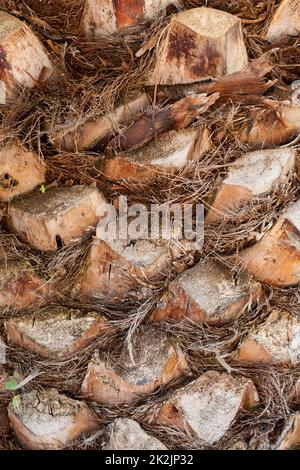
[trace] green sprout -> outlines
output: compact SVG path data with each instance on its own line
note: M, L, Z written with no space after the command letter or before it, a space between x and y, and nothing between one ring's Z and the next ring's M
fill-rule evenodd
M16 369L13 374L13 378L5 382L4 386L5 390L9 391L13 391L16 390L21 379L21 377L18 371Z

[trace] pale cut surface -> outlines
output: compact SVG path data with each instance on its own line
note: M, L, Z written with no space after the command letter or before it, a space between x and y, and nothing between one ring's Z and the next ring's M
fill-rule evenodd
M180 6L182 1L178 0L95 0L85 0L85 8L83 14L81 27L86 38L91 39L95 39L104 34L112 34L131 25L134 25L145 19L149 19L157 17L160 13L165 13L166 9L169 5L175 5Z
M65 357L76 352L96 339L99 335L105 331L106 322L103 316L90 312L82 314L80 310L68 309L63 307L46 308L33 314L26 315L21 317L11 318L4 323L9 341L47 357L54 358Z
M242 255L243 261L247 270L258 280L264 282L280 287L290 286L298 283L300 279L300 241L299 237L300 221L300 199L289 207L280 217L271 230L267 232L261 240Z
M271 191L275 190L277 186L285 181L295 168L297 151L294 149L272 149L252 152L245 155L229 167L228 175L223 182L218 192L206 218L206 223L211 223L218 222L226 218L230 218L237 214L242 207L256 198L266 197Z
M176 18L179 21L188 28L196 32L200 35L207 36L213 38L217 37L221 37L231 28L235 26L238 21L237 17L234 16L223 11L211 8L201 7L202 8L187 10L179 14Z
M39 391L32 391L21 396L21 405L17 407L10 403L8 410L11 425L16 435L24 447L30 449L60 449L71 443L75 439L84 433L93 431L98 428L97 418L95 414L88 408L84 402L68 398L64 395L60 394L54 389Z
M73 186L54 189L49 190L44 193L37 191L26 195L13 201L10 207L7 223L10 230L15 233L32 246L40 250L49 251L59 248L58 239L61 245L66 245L70 243L75 239L83 236L86 231L92 227L94 227L106 211L106 202L101 194L97 189L81 186Z
M245 296L249 295L249 283L250 279L247 273L241 273L236 280L233 271L224 264L214 259L207 259L201 261L194 267L186 271L177 278L176 282L199 306L203 310L210 316L216 315L219 311L223 311L233 303Z
M270 41L275 41L288 36L298 36L300 32L300 7L299 0L282 0L280 5L277 10L270 24L266 34L266 39Z
M220 325L225 324L239 317L245 313L246 306L259 301L261 294L261 286L246 272L236 272L225 263L215 258L204 258L193 267L186 270L171 282L163 295L156 308L152 313L151 320L155 322L174 320L178 322L188 320L198 323L205 323L215 325Z
M264 323L260 325L253 331L249 335L240 345L237 356L237 360L248 362L264 362L269 363L290 364L297 365L300 361L300 322L298 318L286 312L273 311Z
M117 368L128 383L139 384L151 383L161 376L165 365L165 361L174 351L174 346L166 334L152 328L145 331L134 339L133 348L133 355L134 363L132 360L129 348L125 345L122 351L117 364Z
M40 41L26 24L5 12L0 11L0 38L1 60L0 97L0 104L6 105L8 98L12 98L17 91L23 87L33 88L39 80L46 81L54 72L53 66L49 59L46 51Z
M22 260L12 260L0 259L0 306L4 307L8 306L17 309L23 309L37 302L42 301L48 289L46 283L34 270L30 264Z
M82 385L82 393L88 398L102 404L116 404L134 401L141 396L149 394L170 381L181 375L188 367L185 357L178 344L165 333L153 328L144 328L133 337L131 348L126 342L116 357L110 357L99 351L93 357L89 365L88 370Z
M248 408L258 404L258 397L257 392L252 380L242 377L233 377L226 373L220 373L213 371L208 371L201 376L196 380L179 390L170 398L161 410L157 421L163 424L167 424L168 420L171 426L173 412L181 422L181 426L192 431L201 440L208 444L214 444L220 440L230 427L238 412L243 407ZM171 407L172 412L169 417L164 413Z
M105 159L103 167L103 173L105 177L111 180L119 180L123 179L132 180L142 180L154 177L160 174L176 172L186 167L190 161L196 161L206 152L211 148L210 136L207 129L187 128L185 129L175 130L163 133L152 141L135 150L118 154L116 157Z
M107 295L112 297L125 294L136 286L140 285L158 276L162 276L166 268L170 266L182 257L184 253L184 246L179 242L160 239L145 239L136 224L131 231L132 220L121 217L114 226L117 230L106 231L107 225L106 217L97 224L96 237L91 246L88 255L81 271L80 278L75 288L79 290L83 296ZM140 219L138 224L143 230L148 224Z
M113 250L132 264L139 267L149 267L158 262L160 258L169 255L169 249L167 244L162 241L156 240L138 240L134 241L126 240L118 239L120 240L106 240L112 250Z
M293 226L300 232L300 199L293 204L290 207L283 215L284 216L286 220L290 221Z
M117 418L108 428L108 442L104 449L105 450L167 450L167 447L154 437L145 432L137 422L131 419L125 418Z
M240 18L223 11L211 8L201 7L184 11L172 17L168 27L166 36L159 47L155 67L147 82L148 85L170 85L191 83L236 72L244 68L248 63L247 51L244 42Z
M0 147L0 200L7 201L13 197L30 191L45 181L46 173L46 165L35 153L24 148L19 142Z
M224 181L225 184L240 185L250 190L255 196L260 195L270 191L274 184L282 181L289 172L294 169L297 152L296 150L287 148L288 149L276 149L257 151L252 152L239 159L236 163L229 168L228 176Z
M75 205L79 204L81 202L82 198L88 195L96 193L97 195L97 190L91 188L80 186L74 186L70 188L67 187L55 189L47 191L43 194L40 192L34 193L34 198L29 195L23 198L20 198L14 202L14 206L19 208L28 214L42 217L52 215L50 216L56 217L60 214L66 212ZM33 199L37 202L33 205Z
M1 23L0 32L0 42L4 39L17 29L21 27L24 24L14 16L10 15L4 11L0 11L0 25Z
M177 131L172 131L164 133L155 140L147 144L140 149L124 154L124 158L132 161L147 164L156 165L164 168L172 167L181 168L185 166L198 136L198 132L197 128L189 128L185 129L181 129Z

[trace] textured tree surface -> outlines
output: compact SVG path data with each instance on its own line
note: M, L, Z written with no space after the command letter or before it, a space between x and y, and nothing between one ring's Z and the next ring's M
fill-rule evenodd
M7 201L18 195L28 192L44 182L46 177L46 166L43 160L39 158L36 154L21 146L20 143L16 142L2 147L0 151L0 179L1 183L0 196L0 201Z
M226 218L230 218L234 212L238 210L242 205L258 197L262 198L267 196L281 183L287 181L289 174L295 170L295 166L297 153L295 149L274 149L251 152L247 154L230 167L227 177L223 182L206 219L207 224Z
M283 0L275 13L267 30L266 38L271 41L275 41L288 36L297 36L299 32L300 6L298 0Z
M219 10L204 7L185 11L173 17L167 30L166 37L162 42L161 49L158 54L157 63L153 74L148 84L161 84L170 85L193 82L221 76L239 71L248 63L247 52L244 43L240 20L236 17Z
M53 67L44 48L38 39L25 23L12 16L2 11L0 13L0 104L5 105L10 99L14 97L20 87L27 87L32 88L37 83L42 84L50 76L53 71Z
M131 351L126 344L125 344L118 357L105 359L99 351L94 355L88 367L87 375L85 377L82 386L82 393L88 399L101 404L116 404L126 403L134 401L141 396L146 395L154 391L161 386L180 376L188 369L188 365L182 352L180 346L165 334L153 329L148 328L140 332L134 339Z
M133 25L137 25L141 21L145 19L153 19L160 14L164 14L169 7L181 6L180 0L85 0L85 7L82 19L82 27L84 35L90 39L95 39L102 34L111 34Z
M184 450L290 450L300 448L300 201L299 170L300 97L299 0L238 0L227 2L215 0L0 0L0 450L42 449L179 451ZM189 205L192 223L183 234L175 214ZM171 224L163 226L165 210L170 208ZM198 221L198 244L190 239ZM152 231L155 219L161 231Z

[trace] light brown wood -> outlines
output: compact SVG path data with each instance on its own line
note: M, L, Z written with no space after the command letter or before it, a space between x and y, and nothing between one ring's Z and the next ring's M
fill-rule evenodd
M147 82L148 85L171 85L185 83L191 83L236 72L244 68L248 62L247 52L244 42L241 22L239 18L223 11L204 7L184 11L172 17L165 36L162 40L157 51L157 60L155 68Z
M266 39L272 42L279 40L285 37L292 36L298 36L300 33L300 29L299 25L300 21L300 5L298 0L282 0L279 7L276 11L268 28L266 34Z
M300 209L300 200L298 200L280 217L271 230L267 232L259 242L240 256L243 266L258 280L275 286L282 287L297 284L300 280L300 239L299 235L300 229L299 219Z
M174 103L155 109L151 108L120 133L110 140L105 153L114 155L117 152L131 150L138 148L154 139L157 139L160 134L166 131L183 129L191 125L194 120L209 109L219 98L219 93L214 93L210 95L202 94L194 94L178 100Z
M120 450L124 451L135 450L167 450L167 447L154 437L145 432L137 422L131 419L125 418L118 418L113 423L108 426L108 430L106 438L107 442L104 447L104 450Z
M283 311L273 311L269 316L266 321L250 331L249 335L240 345L237 352L236 359L241 362L275 364L289 364L296 365L300 363L300 344L299 340L300 328L300 322L297 317Z
M22 88L31 88L46 81L53 74L54 70L53 66L49 59L45 49L39 40L26 24L15 17L5 12L0 11L0 104L5 105L15 97Z
M228 174L220 188L206 218L206 223L212 223L227 219L238 213L238 209L242 207L244 203L249 203L255 200L264 198L280 184L284 182L289 174L295 169L295 165L297 153L295 149L288 148L286 149L275 149L258 151L249 153L239 159L233 164L229 166Z
M0 307L12 307L16 309L23 309L35 303L41 302L49 290L48 286L44 280L34 272L33 268L25 261L0 259Z
M113 360L100 351L95 354L89 364L87 373L82 384L82 393L86 398L99 403L108 405L132 402L143 396L148 395L167 383L183 374L189 368L185 357L178 343L163 332L152 328L143 328L132 339L132 349L130 350L128 344L124 343L123 348Z
M1 146L0 149L0 201L7 201L16 196L30 191L45 181L46 173L46 165L35 153L23 147L19 142Z
M14 406L12 401L8 408L8 413L11 426L19 441L25 449L40 450L58 450L65 447L81 435L97 430L100 426L96 415L88 408L84 402L71 399L59 393L54 389L36 391L34 390L21 396L21 402L19 406Z
M265 148L272 146L280 145L289 141L294 137L295 137L300 128L300 106L288 104L287 102L279 102L271 100L264 100L264 106L250 112L250 116L246 126L241 135L241 141L256 148Z
M132 25L136 25L140 22L146 19L154 19L161 14L165 14L168 7L173 5L177 6L181 6L181 0L85 0L85 8L83 14L81 27L84 35L87 39L95 40L100 36L114 33Z
M216 259L210 258L202 260L192 268L185 271L172 281L169 285L166 292L158 304L151 317L152 321L165 321L170 320L178 322L187 319L197 323L206 323L214 325L221 325L229 322L243 314L244 308L248 303L257 301L261 295L261 286L256 282L252 280L247 273L242 273L236 276L228 266Z
M163 275L163 271L175 261L184 255L184 248L180 243L170 247L164 240L138 239L132 239L129 237L125 240L117 238L111 238L103 239L97 238L94 240L82 270L78 284L75 288L75 291L79 290L81 295L91 297L98 295L103 295L111 297L124 294L136 286L144 285L150 282L156 276Z
M90 344L100 336L107 334L109 329L108 322L105 317L94 312L82 313L78 310L70 309L63 307L49 307L41 310L36 313L14 318L10 318L5 322L5 326L7 337L9 342L48 358L65 358L78 352Z
M211 144L209 132L207 129L188 128L176 131L171 131L162 134L155 140L134 151L119 154L115 157L104 160L102 168L103 175L108 179L112 181L117 181L123 179L131 181L150 179L160 175L171 174L180 171L190 162L199 160L201 156L211 148Z
M56 148L67 151L75 151L81 152L94 146L96 150L101 151L105 149L108 143L118 132L120 128L128 125L151 105L151 101L149 97L146 93L141 93L136 96L129 99L125 102L109 113L93 121L87 120L83 123L77 120L70 124L64 123L60 125L51 121L46 122L46 127L48 135L50 141Z
M9 208L9 213L7 217L7 225L10 231L17 234L26 242L37 249L47 251L52 251L57 249L61 246L71 243L74 239L79 238L90 228L96 226L97 223L105 213L107 205L102 195L97 189L80 186L69 187L50 189L43 193L39 191L35 191L13 201Z
M208 371L202 375L196 380L175 392L162 406L155 422L161 425L179 429L197 437L207 444L213 444L219 441L229 428L240 409L249 409L258 404L259 400L257 391L251 379L240 377L234 377L226 373L219 373L215 371Z

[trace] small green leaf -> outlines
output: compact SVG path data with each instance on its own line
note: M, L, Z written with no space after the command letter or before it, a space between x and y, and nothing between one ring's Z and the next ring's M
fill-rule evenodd
M44 184L43 183L40 187L41 194L42 192L43 194L46 192L46 188Z
M15 390L18 385L18 383L16 379L12 379L5 382L5 387L4 385L5 390L10 391L11 391Z
M12 406L14 410L14 411L18 411L20 409L21 403L21 396L19 395L15 395L12 400Z

